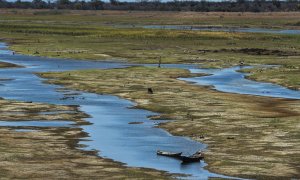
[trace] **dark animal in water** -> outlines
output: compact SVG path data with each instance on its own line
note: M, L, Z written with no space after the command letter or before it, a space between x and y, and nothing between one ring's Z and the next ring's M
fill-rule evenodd
M162 151L158 150L157 153L157 155L165 156L172 157L180 157L182 153L183 152L176 153L172 152Z
M148 94L153 94L153 92L152 88L148 88Z

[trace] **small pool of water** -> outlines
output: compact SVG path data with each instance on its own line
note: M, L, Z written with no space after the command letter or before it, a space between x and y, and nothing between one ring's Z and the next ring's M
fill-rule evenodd
M16 132L36 132L38 130L28 129L15 129Z

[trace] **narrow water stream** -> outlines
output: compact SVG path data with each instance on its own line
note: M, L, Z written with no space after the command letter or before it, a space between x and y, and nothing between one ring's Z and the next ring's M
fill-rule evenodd
M207 76L188 78L180 78L178 79L190 82L200 85L211 86L215 89L219 91L231 93L246 94L259 96L276 97L281 98L296 99L300 99L300 91L293 90L271 83L259 82L246 79L246 74L237 71L245 68L249 68L251 67L235 66L235 67L220 69L203 69L199 68L195 69L193 68L189 70L193 73L200 73L211 74Z
M255 33L262 33L279 34L294 35L298 35L300 34L300 30L296 29L279 29L259 28L251 28L231 27L209 27L197 26L177 25L145 25L147 26L143 26L143 28L150 29L161 29L180 30L184 30L203 31L224 32L236 32Z
M158 149L191 154L197 150L206 148L206 145L196 142L184 137L173 136L161 129L153 127L159 122L151 121L146 117L156 114L145 110L133 109L127 108L135 105L132 102L108 95L101 95L70 90L64 91L57 91L61 86L45 84L42 79L33 74L37 72L60 71L97 68L99 69L127 67L131 65L111 62L101 62L70 60L36 57L21 55L14 55L9 51L4 43L0 43L0 60L13 63L24 66L26 68L18 68L0 69L0 78L9 80L1 82L0 96L6 99L68 105L79 105L81 110L92 116L85 119L93 124L81 126L90 136L80 142L88 146L83 150L88 150L95 149L100 151L98 155L125 163L129 166L152 168L167 171L173 173L179 173L192 175L190 179L207 179L210 177L226 177L218 174L211 173L203 168L206 164L204 162L182 165L178 160L156 156L156 150ZM218 70L197 69L191 65L164 65L164 67L173 67L189 69L193 72L201 72L213 74L212 76L208 76L193 78L183 78L181 79L194 82L204 85L214 85L217 90L244 94L265 95L257 92L257 90L262 91L262 88L268 88L268 96L276 97L293 98L299 99L300 95L298 91L294 91L278 86L267 83L263 83L245 80L243 74L235 71L239 68L233 68ZM25 126L21 123L15 122L11 124L0 123L0 126ZM43 126L46 124L31 121L27 126ZM75 126L67 121L60 124L63 126ZM253 87L249 90L250 83L254 83ZM138 124L130 124L130 122L142 122ZM58 125L54 122L51 126ZM280 94L276 93L279 89ZM71 96L73 98L65 98Z

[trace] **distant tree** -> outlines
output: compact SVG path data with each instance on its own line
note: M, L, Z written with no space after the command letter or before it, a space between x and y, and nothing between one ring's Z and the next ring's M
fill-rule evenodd
M252 11L255 12L261 12L262 11L261 7L262 1L260 0L254 0L252 4Z
M117 0L110 0L110 4L115 6L119 5L119 1Z
M91 4L92 9L97 10L102 10L103 9L103 5L104 3L102 1L98 0L91 0L90 4Z
M89 9L88 6L88 4L83 0L81 2L80 0L81 8L82 10Z
M177 11L181 11L181 1L177 0L173 0L172 3L173 6L172 7L173 10Z
M57 3L57 8L61 9L65 9L70 8L71 1L69 0L58 0Z
M74 9L78 10L82 10L83 9L82 4L82 3L77 0L74 2Z
M243 4L247 1L245 0L237 0L237 4L240 4L238 5Z
M281 6L281 2L278 0L272 0L272 4L275 6L277 7L275 8L280 8Z
M58 0L58 3L62 5L69 5L71 3L70 0Z
M42 0L33 0L32 2L33 8L38 9L46 8L47 7L47 3Z
M0 8L6 8L8 4L7 3L5 0L0 0Z
M111 10L140 10L147 11L145 10L168 11L197 11L206 12L210 11L233 12L243 12L248 11L255 12L278 11L300 11L300 0L285 0L287 1L279 0L235 0L213 1L207 1L203 0L199 1L195 0L173 0L165 1L161 2L160 0L142 0L130 1L109 0L109 2L104 2L101 0L93 0L89 1L81 0L36 0L28 1L18 0L14 1L0 0L0 8L30 8L39 9L43 8L56 9L71 9L94 10L108 9Z

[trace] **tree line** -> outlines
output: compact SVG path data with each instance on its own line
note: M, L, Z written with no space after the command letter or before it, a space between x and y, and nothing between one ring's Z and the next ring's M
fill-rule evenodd
M38 0L34 0L30 2L26 1L18 0L14 2L10 2L5 0L0 0L0 8L4 8L39 9L63 9L86 10L130 10L153 11L189 11L208 12L212 11L229 12L261 12L284 11L300 11L300 0L289 0L285 1L277 0L247 0L225 1L218 2L214 1L207 1L203 0L199 1L189 1L191 0L181 1L177 0L160 2L160 0L140 0L133 2L127 2L115 0L111 0L107 2L99 0L92 0L88 1L78 0L73 1L67 0L48 1Z

